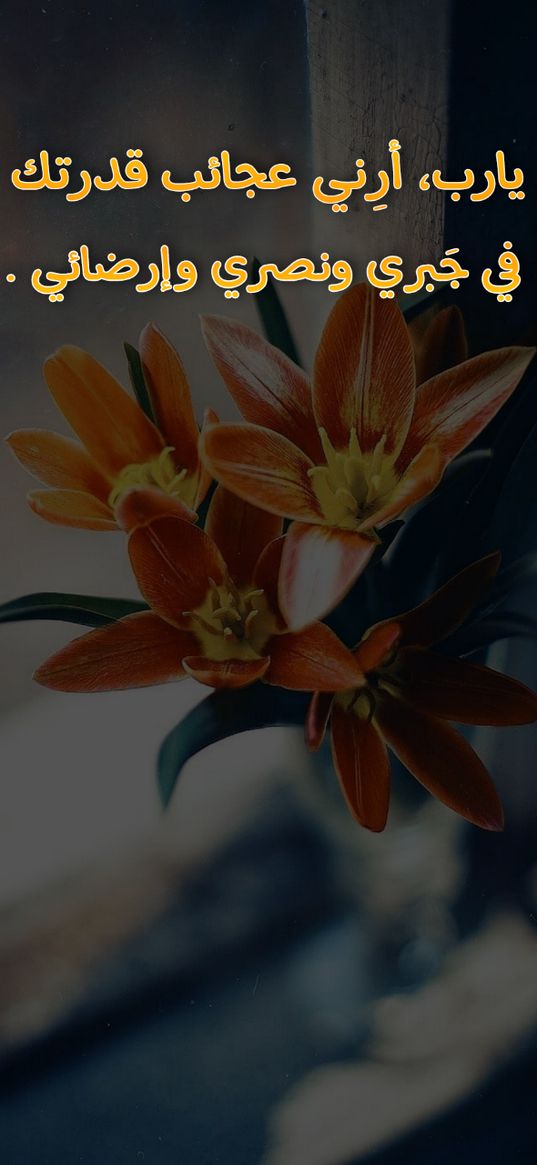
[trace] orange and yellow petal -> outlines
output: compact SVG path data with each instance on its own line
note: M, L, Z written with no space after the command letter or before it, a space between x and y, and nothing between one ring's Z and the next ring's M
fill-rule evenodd
M226 566L216 545L201 529L175 516L164 516L136 529L129 536L129 555L141 592L148 603L161 618L177 626L184 622L184 612L193 610L202 604L208 592L211 578L217 584L223 583L226 577Z
M273 636L265 648L270 654L270 666L265 678L268 683L292 690L333 692L359 686L364 683L363 673L353 655L327 626L321 623L313 623L302 631Z
M208 348L218 369L245 421L274 430L296 445L315 461L322 459L322 451L313 415L310 383L304 372L277 348L244 324L223 317L209 316L202 319L202 326Z
M468 346L462 313L456 305L451 305L430 316L433 309L419 315L408 327L409 333L414 351L416 367L416 382L419 386L425 381L468 359Z
M483 763L468 743L445 722L400 700L384 695L378 703L374 715L386 742L402 763L427 790L456 813L481 828L496 831L503 829L503 811L497 792Z
M172 627L150 612L140 612L92 631L74 640L50 658L37 669L34 678L44 686L65 692L92 692L133 688L158 684L182 678L184 671L181 663L183 656L191 652L196 643L195 638L189 633Z
M487 667L474 664L460 659L442 655L420 648L407 647L400 650L397 659L396 677L406 700L424 710L442 718L467 724L500 726L529 724L537 721L537 696L523 684Z
M91 494L76 490L63 489L33 490L27 496L30 507L38 516L54 524L99 531L118 529L113 512L109 506Z
M182 362L175 348L154 324L149 324L142 331L139 344L140 359L157 426L165 439L165 444L174 448L174 462L192 474L196 471L198 463L198 446L199 430L194 413L189 385Z
M261 554L268 544L281 535L283 523L281 517L267 511L261 510L219 485L216 489L210 502L205 525L205 530L219 548L233 580L238 586L245 585L252 582L256 565Z
M329 692L315 692L312 697L308 709L305 724L305 741L308 748L312 751L317 751L323 743L334 700L334 694Z
M390 800L390 766L386 746L374 723L346 711L336 703L333 707L331 721L332 753L334 764L348 808L356 822L374 832L380 832L385 828Z
M283 535L267 545L261 554L255 566L252 578L254 586L263 590L271 613L276 617L277 624L280 630L286 630L287 626L280 611L278 590L282 556L287 537Z
M493 418L518 385L535 352L535 348L511 347L488 352L473 358L432 378L419 388L416 397L416 404L408 437L400 457L400 467L407 466L424 445L432 443L438 446L445 464L470 444Z
M445 467L437 446L429 445L421 449L399 480L385 505L362 522L359 529L364 532L373 528L380 528L431 493L441 479Z
M316 356L314 377L313 406L317 424L325 430L336 449L347 449L352 428L356 431L362 452L370 452L384 438L386 453L396 454L401 448L407 435L414 405L415 387L414 357L408 331L401 312L394 302L380 298L377 292L367 284L360 284L352 287L338 299L327 320Z
M134 488L123 493L114 509L116 519L120 527L129 533L138 527L145 525L157 518L163 516L174 516L189 522L197 521L197 513L184 504L180 499L153 487Z
M158 456L165 444L158 431L135 402L108 371L88 353L75 346L66 345L46 361L44 367L45 380L57 405L89 453L108 476L115 477L126 465L146 462Z
M338 604L365 568L375 549L375 541L356 532L296 522L291 525L286 536L282 557L279 584L279 606L288 626L294 631L317 619L322 618Z
M26 470L43 483L51 487L81 491L93 494L102 501L107 501L111 483L95 462L78 442L54 432L42 430L18 430L9 435L6 440L13 453Z
M357 647L354 654L364 674L374 670L381 664L383 660L393 652L397 645L401 634L401 629L398 623L393 621L388 621L376 625L368 631Z
M251 660L244 660L234 659L214 661L204 656L196 656L192 655L183 660L185 671L188 675L205 685L216 688L229 688L236 689L245 687L262 678L266 673L270 662L268 657Z
M308 471L314 466L298 447L276 432L250 424L220 424L209 428L205 433L202 445L204 461L214 477L229 489L251 503L282 516L301 520L322 522L322 515L318 500L311 485Z
M498 571L501 559L499 551L486 556L462 570L420 605L398 616L397 621L401 629L401 645L413 645L426 647L439 643L457 630L480 601L490 586Z
M205 499L211 486L213 479L212 475L207 468L201 459L200 450L206 432L208 428L219 423L219 419L213 408L205 408L201 431L198 440L198 485L195 500L195 508L197 509Z

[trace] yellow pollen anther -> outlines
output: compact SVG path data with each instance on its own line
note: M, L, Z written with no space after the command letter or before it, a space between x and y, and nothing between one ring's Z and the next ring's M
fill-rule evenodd
M375 697L372 691L366 687L358 689L349 689L336 695L336 701L346 712L355 714L360 720L371 721L374 714L375 704Z
M325 429L319 428L319 434L326 464L309 468L308 473L327 525L353 530L359 529L362 522L371 516L388 501L398 480L394 467L394 455L385 453L386 435L382 436L371 451L363 452L355 428L351 430L347 449L335 449Z
M135 463L124 466L118 474L114 485L108 496L108 503L113 509L123 493L132 488L152 486L173 497L177 497L190 506L194 506L197 487L196 475L190 475L185 467L178 471L173 459L174 448L170 446L164 448L156 458L146 463Z
M212 617L215 619L230 619L233 621L241 621L241 616L238 610L231 605L219 606L212 611Z
M353 495L350 490L344 487L340 487L335 490L336 498L340 499L343 504L348 507L351 513L356 514L358 507L357 499Z
M276 620L269 607L262 588L240 588L228 577L224 584L217 584L214 579L210 579L205 601L195 610L182 612L183 617L190 620L192 629L205 656L213 660L240 659L260 659L267 642L276 631Z
M244 625L245 633L247 638L252 628L254 622L259 613L258 609L252 609L247 616Z
M187 611L183 611L181 615L185 618L189 618L205 631L210 634L213 634L213 629L210 623L201 615L197 612Z

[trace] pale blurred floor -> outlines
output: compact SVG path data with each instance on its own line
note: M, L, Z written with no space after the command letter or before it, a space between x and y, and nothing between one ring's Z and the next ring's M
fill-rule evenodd
M161 739L200 697L200 688L188 682L129 692L82 696L47 693L21 707L5 722L0 742L0 850L1 856L0 907L88 869L98 873L99 866L120 860L139 845L145 852L149 846L186 866L203 860L235 832L264 797L277 772L290 781L304 763L300 734L292 730L274 729L239 736L212 747L193 758L179 783L169 812L163 816L156 792L155 761Z

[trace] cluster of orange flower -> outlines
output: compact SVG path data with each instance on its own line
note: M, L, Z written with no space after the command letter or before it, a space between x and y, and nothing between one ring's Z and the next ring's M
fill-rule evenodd
M147 405L145 411L91 355L67 345L45 363L47 385L78 440L39 430L16 431L7 439L18 460L47 487L28 494L31 507L47 521L95 530L126 530L131 564L147 609L97 628L70 643L37 669L37 681L63 691L97 691L155 684L190 676L210 687L242 688L257 681L312 694L306 725L306 743L317 749L330 722L334 764L351 812L360 823L377 832L385 826L389 800L389 748L427 789L468 820L489 829L502 828L502 805L481 760L449 722L504 725L537 720L537 698L521 684L492 670L433 650L469 616L498 570L499 555L490 555L467 568L418 607L371 627L353 651L322 620L337 606L382 545L384 527L435 490L448 463L474 440L513 392L533 355L533 349L512 346L467 359L458 314L450 308L438 314L425 332L411 334L398 307L364 284L350 288L336 303L320 339L312 381L295 363L250 328L229 319L208 317L202 322L209 351L244 420L222 424L209 409L199 431L182 362L169 341L151 324L142 332L139 354ZM216 481L202 530L197 512Z

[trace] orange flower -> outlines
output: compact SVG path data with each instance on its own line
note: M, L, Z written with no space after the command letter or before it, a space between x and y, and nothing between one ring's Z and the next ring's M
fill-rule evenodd
M433 376L416 391L416 373L411 341L402 314L393 301L383 300L366 284L351 287L337 302L326 324L316 356L313 385L298 367L249 328L230 320L214 317L204 320L208 348L246 422L206 428L201 452L211 473L237 494L270 511L292 519L282 559L279 602L290 627L296 628L332 609L363 570L379 540L378 530L435 489L448 462L477 436L516 387L535 349L514 347L488 352Z
M125 491L137 485L152 487L143 494L149 517L164 508L195 521L197 507L206 495L211 479L198 456L199 435L185 372L177 352L155 326L147 325L140 338L140 356L156 423L151 422L136 402L92 356L75 346L65 346L45 362L44 375L54 400L80 441L42 430L19 430L6 439L21 464L51 489L33 491L27 496L31 507L40 516L53 523L95 530L117 529L117 505ZM212 413L206 419L217 420Z
M210 503L205 531L172 515L165 515L134 529L129 538L130 559L141 590L152 611L132 615L93 631L75 640L38 668L35 678L46 686L66 691L91 691L137 687L190 676L211 687L240 688L262 678L270 684L302 691L345 689L361 684L364 675L352 654L326 625L317 623L297 633L288 632L277 604L277 581L282 548L281 519L258 510L218 486ZM120 505L122 523L131 527L140 509L140 490L125 497Z
M461 626L496 573L500 556L494 553L467 567L417 608L370 628L353 654L366 677L366 684L333 696L316 692L311 701L306 724L306 741L311 749L319 748L330 719L333 762L352 817L372 831L382 831L386 823L390 792L390 771L387 746L434 796L466 819L485 829L498 830L503 826L503 810L487 770L471 747L445 720L476 725L519 725L537 721L537 697L522 684L490 669L429 650Z
M408 326L408 330L414 353L416 373L416 381L418 385L451 367L466 360L468 356L468 346L463 317L459 307L452 305L436 312L432 308L422 312L412 320Z

